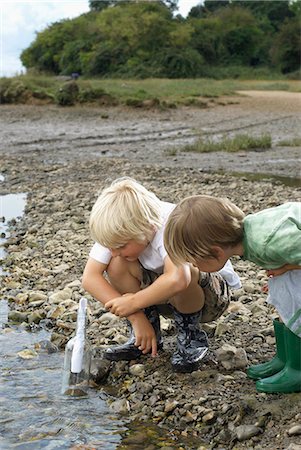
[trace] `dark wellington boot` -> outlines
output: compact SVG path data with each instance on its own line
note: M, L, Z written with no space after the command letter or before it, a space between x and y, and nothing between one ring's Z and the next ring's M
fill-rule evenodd
M128 341L124 344L112 347L107 349L104 354L104 357L109 360L114 361L124 360L128 361L140 358L143 354L141 350L135 345L135 336L130 322L127 323L130 329L130 336ZM158 350L163 348L163 342L161 334L160 325L160 320L158 310L156 306L152 306L143 310L146 316L154 328L157 339Z
M208 350L208 339L206 333L202 330L200 325L201 311L189 314L184 314L173 308L174 312L175 325L177 330L177 349L171 359L172 364L174 371L178 372L189 373L198 369L201 361L207 352Z

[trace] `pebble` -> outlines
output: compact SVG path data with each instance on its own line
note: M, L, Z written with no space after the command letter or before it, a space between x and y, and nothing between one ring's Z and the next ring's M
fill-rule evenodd
M254 425L239 425L235 430L237 437L238 440L240 441L244 441L250 439L250 438L259 434L262 433L262 429Z
M288 431L288 435L291 436L297 435L301 435L301 424L299 424L292 426Z

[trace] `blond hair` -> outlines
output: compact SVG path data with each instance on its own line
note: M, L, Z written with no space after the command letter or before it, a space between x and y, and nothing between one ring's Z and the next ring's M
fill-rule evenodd
M194 264L199 260L216 256L213 246L219 246L223 248L237 245L243 238L243 223L244 213L235 205L227 199L221 198L217 198L204 195L197 195L188 197L180 202L170 215L165 228L164 239L164 244L167 252L172 261L176 264L181 264L185 262L190 262Z
M121 247L131 240L142 242L146 240L150 240L155 229L159 228L162 224L161 213L161 203L159 199L135 180L131 178L119 178L113 182L110 186L103 190L94 205L91 212L89 224L92 237L95 241L108 248L116 248Z

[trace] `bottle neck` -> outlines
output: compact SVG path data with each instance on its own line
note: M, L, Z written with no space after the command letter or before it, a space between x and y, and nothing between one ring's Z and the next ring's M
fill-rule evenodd
M86 317L83 315L79 315L77 320L76 329L76 336L80 337L81 338L85 338L86 336Z

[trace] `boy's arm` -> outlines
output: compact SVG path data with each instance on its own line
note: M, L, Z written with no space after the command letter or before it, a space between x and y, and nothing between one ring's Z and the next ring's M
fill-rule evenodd
M107 265L97 261L92 258L88 258L83 274L82 283L83 288L88 292L96 299L105 305L107 301L115 298L120 296L120 293L115 289L112 286L105 278L104 273L107 267Z
M104 277L104 272L107 267L106 265L98 262L91 258L89 258L84 270L82 282L83 288L88 292L96 299L105 305L110 299L120 298L120 293L111 286ZM146 316L141 310L127 317L130 322L131 322L136 339L135 345L137 345L143 353L148 353L151 349L153 357L157 354L157 345L156 336L153 328Z
M267 275L271 277L278 276L292 270L300 270L301 268L301 266L300 265L290 264L285 264L285 265L279 268L275 269L271 269L267 270Z
M191 270L189 264L178 267L173 264L167 255L164 261L164 273L160 276L148 287L134 294L127 294L123 296L107 302L105 306L113 313L121 317L127 317L129 315L146 307L166 302L167 300L188 287L191 281Z

